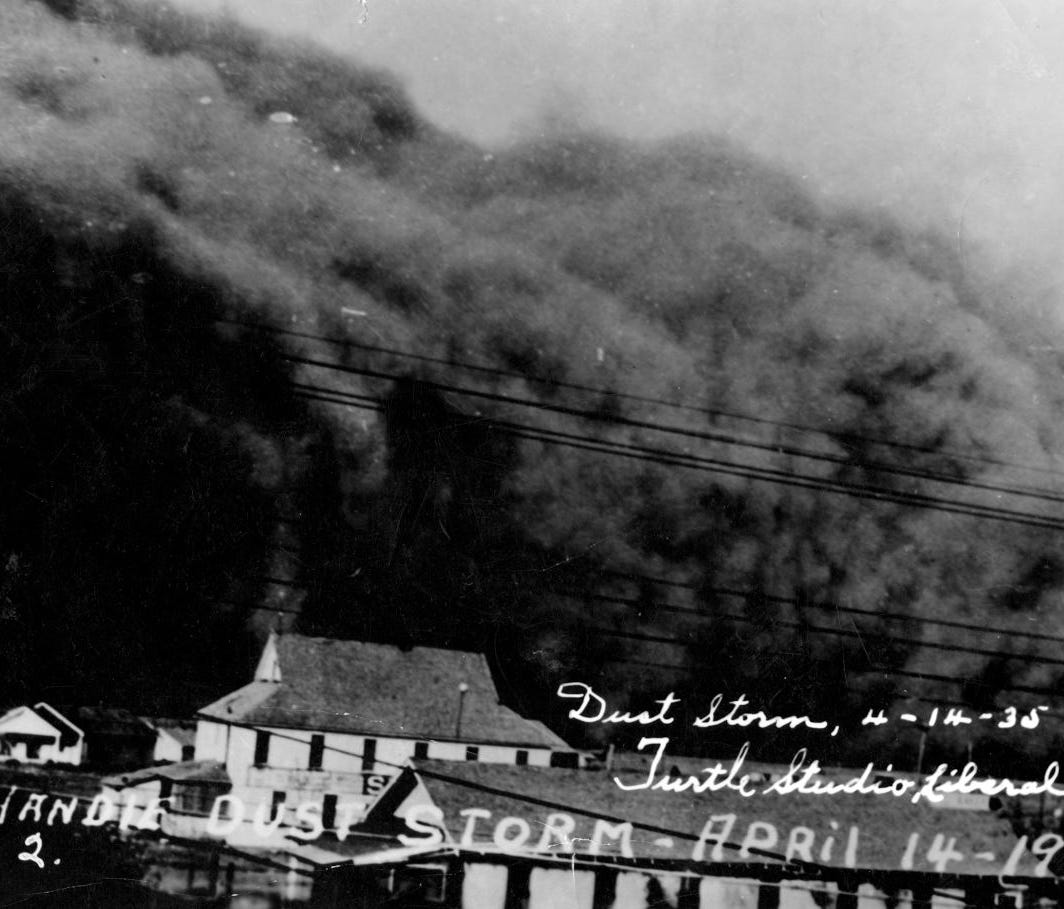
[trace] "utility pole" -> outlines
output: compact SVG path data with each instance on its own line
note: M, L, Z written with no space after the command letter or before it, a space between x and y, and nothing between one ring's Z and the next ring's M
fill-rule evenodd
M457 715L455 729L455 738L459 739L461 735L461 729L464 701L469 686L464 681L458 685L459 698Z

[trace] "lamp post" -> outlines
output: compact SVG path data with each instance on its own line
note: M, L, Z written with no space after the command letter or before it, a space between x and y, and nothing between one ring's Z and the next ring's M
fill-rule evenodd
M455 739L460 738L461 732L461 726L464 702L465 697L469 687L464 681L458 685L459 698L457 715L455 729Z

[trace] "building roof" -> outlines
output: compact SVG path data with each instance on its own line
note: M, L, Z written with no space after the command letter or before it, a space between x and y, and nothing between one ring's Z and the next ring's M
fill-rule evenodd
M141 717L143 722L158 733L167 735L183 746L194 746L196 733L196 721L186 719Z
M565 742L541 723L528 720L501 704L487 661L482 654L422 647L405 650L389 645L284 634L270 636L256 674L256 680L200 710L200 716L222 721L260 726L331 731L368 735L548 748L569 749ZM468 687L461 701L461 726L456 735L460 684Z
M990 811L951 810L888 795L834 795L830 796L759 794L749 797L732 790L695 794L621 790L614 778L631 785L646 779L644 772L561 769L468 762L416 761L381 794L362 826L366 832L397 832L404 827L395 818L409 804L427 799L442 811L448 844L496 849L495 824L507 818L521 818L533 833L527 845L535 851L553 813L566 813L576 821L571 836L577 853L589 852L597 817L632 822L631 846L634 858L690 860L695 842L712 816L719 837L724 816L734 816L734 824L725 839L736 846L722 849L719 862L773 862L771 858L755 853L743 856L737 849L755 821L762 845L777 837L769 851L784 853L792 830L803 827L813 832L812 859L843 867L850 827L856 827L856 868L899 869L912 834L919 834L914 870L934 871L926 856L938 833L961 858L949 861L947 872L997 875L1018 841L1009 823ZM463 839L470 817L460 812L476 807L492 813L475 824L472 839ZM681 774L695 774L716 761L681 761ZM1028 852L1014 873L1031 874L1034 864ZM619 849L610 837L600 850L603 855L619 855ZM834 837L833 853L826 859L821 851L829 836ZM861 771L837 771L834 778L854 779ZM556 834L544 851L558 851ZM707 847L703 861L711 861L712 851ZM514 836L519 825L510 826L507 836Z
M103 735L144 738L155 738L155 731L138 717L128 710L124 708L97 706L98 707L83 706L71 708L63 708L63 713L77 723L85 733L86 737Z
M202 760L167 764L109 776L101 781L103 785L116 789L140 785L158 780L169 780L173 782L207 785L231 785L231 780L222 762L207 760Z
M58 741L59 748L66 748L77 744L82 738L83 732L54 708L44 702L38 702L33 708L36 713L61 732Z

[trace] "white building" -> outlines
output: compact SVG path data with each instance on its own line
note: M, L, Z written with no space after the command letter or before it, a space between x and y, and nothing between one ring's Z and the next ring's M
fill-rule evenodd
M143 717L143 722L155 732L156 736L152 757L155 762L175 763L194 760L196 723L190 720L163 718L153 718Z
M85 747L85 736L83 730L43 701L33 706L19 706L0 716L0 760L15 760L27 763L45 763L50 762L77 765L82 763Z
M389 645L275 634L268 639L251 683L199 710L194 753L195 763L212 762L223 768L231 786L224 810L224 834L231 842L261 843L263 826L299 824L308 806L326 830L341 829L361 819L367 807L410 758L538 766L576 766L579 757L563 740L540 723L528 720L501 704L487 661L482 654L418 647L406 650Z

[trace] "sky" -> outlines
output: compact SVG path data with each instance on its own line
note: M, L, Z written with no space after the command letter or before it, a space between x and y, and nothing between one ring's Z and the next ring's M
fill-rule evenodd
M421 111L434 123L491 146L533 134L553 122L585 124L637 139L703 132L724 134L793 172L828 199L886 207L919 225L932 224L948 231L960 245L990 244L1003 266L1037 263L1047 271L1045 294L1064 286L1064 268L1058 265L1057 239L1064 230L1064 97L1064 5L1050 0L690 0L230 0L178 0L196 10L224 10L277 33L311 38L348 57L396 72Z

